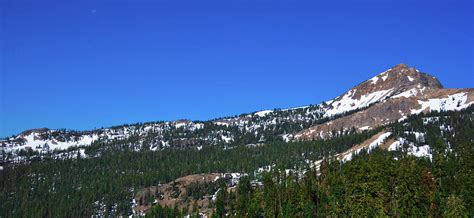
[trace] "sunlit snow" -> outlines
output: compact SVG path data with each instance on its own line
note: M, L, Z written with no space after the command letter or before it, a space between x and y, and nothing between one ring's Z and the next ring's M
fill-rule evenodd
M324 116L328 117L358 109L366 107L381 100L390 95L393 91L393 89L387 89L389 90L384 90L373 92L372 93L360 96L360 99L354 99L355 90L351 90L347 93L341 98L331 103L332 108L327 110Z
M435 99L429 99L426 101L419 100L418 103L422 106L420 107L422 108L418 109L411 110L411 114L418 114L428 109L431 111L456 111L469 107L473 102L468 103L467 101L467 97L466 93L456 93L458 94L449 95L449 96L445 98Z

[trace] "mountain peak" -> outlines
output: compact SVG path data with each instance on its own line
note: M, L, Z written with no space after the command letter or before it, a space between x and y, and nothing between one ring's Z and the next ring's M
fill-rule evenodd
M409 68L407 64L403 63L400 63L391 68L392 69L398 69Z
M376 91L392 89L397 90L411 88L415 87L419 89L427 88L432 89L439 89L443 87L437 78L428 74L421 72L415 68L409 67L408 65L401 63L383 72L361 84L359 88L368 89L371 91Z
M331 101L327 102L329 109L326 116L331 116L343 113L349 111L366 107L372 104L400 94L407 96L405 92L409 92L409 96L414 96L423 95L427 90L441 89L442 87L441 83L434 77L428 74L420 72L420 71L405 64L401 63L377 75L370 79L365 81L349 90L347 92Z

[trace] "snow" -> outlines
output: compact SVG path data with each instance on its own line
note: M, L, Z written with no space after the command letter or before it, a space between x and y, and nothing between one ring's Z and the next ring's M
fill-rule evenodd
M474 102L467 102L467 97L466 93L456 93L458 94L449 95L449 96L445 98L435 99L429 99L426 101L419 100L418 102L421 106L421 108L419 109L415 109L411 110L411 114L418 114L428 109L431 111L455 111L463 109L468 107L472 104L474 103Z
M290 138L291 134L286 134L282 135L282 137L284 142L289 142L290 140Z
M383 81L385 81L386 80L388 76L388 72L393 69L391 68L385 71L370 79L372 85L373 84L375 85L377 82L379 78L380 75Z
M21 145L6 148L5 150L8 152L17 151L27 149L31 149L34 151L38 151L40 152L50 150L50 151L57 150L66 150L71 147L86 145L90 145L94 140L98 139L98 135L89 136L91 135L83 136L77 141L72 140L63 142L58 140L52 139L46 139L44 140L40 139L40 133L33 132L28 135L24 137L25 143Z
M232 137L227 137L229 136L222 135L221 137L223 141L225 141L227 143L231 142L233 139Z
M79 149L80 157L83 158L87 158L87 155L85 153L85 149Z
M349 161L352 160L353 153L351 153L353 152L349 153L343 156L344 157L340 160L343 162Z
M361 150L363 149L367 149L367 152L369 152L382 144L388 137L392 135L392 133L391 132L388 132L381 134L379 137L372 142L366 147L362 147L355 150L342 155L341 161L345 162L351 160L353 156L354 155L360 153Z
M263 117L269 114L269 113L273 113L273 110L262 110L264 111L260 111L255 113L254 114L260 117Z
M323 116L328 117L347 112L361 108L366 107L373 103L380 101L393 92L393 89L385 90L378 91L361 96L360 99L353 99L352 97L356 91L351 90L345 94L342 98L331 103L332 108L327 110Z
M146 128L145 126L143 130L146 132L147 132L153 128L152 126L146 126Z
M376 84L379 78L378 75L370 79L371 83L372 84Z
M398 122L401 122L407 119L409 117L405 116L402 116L399 120L398 118Z
M371 129L371 127L369 126L364 126L362 127L361 127L358 129L362 131Z
M395 95L392 97L390 98L398 98L403 97L408 98L414 96L416 96L418 94L418 90L416 88L412 88L412 89L405 91L399 94Z
M202 123L198 123L194 125L194 129L192 130L196 129L200 129L204 128L204 124Z
M401 148L401 146L404 142L405 140L402 138L400 138L398 139L389 146L388 150L391 151L395 151L399 148Z
M261 167L256 170L256 173L269 172L276 166L274 163L273 165L269 165Z
M224 126L229 126L230 124L226 122L223 122L218 121L214 122L215 125Z
M324 160L322 159L320 160L315 161L313 164L312 163L310 167L313 168L315 168L318 173L319 176L319 173L322 161Z
M407 77L410 82L414 81L414 79L412 77L408 76Z
M212 196L211 198L214 203L217 199L218 192L221 190L219 188Z
M392 133L391 132L387 132L382 134L368 146L368 149L369 151L377 147L385 141Z
M295 110L308 108L310 106L301 106L299 107L295 107L281 110L284 111Z
M409 154L411 154L418 157L430 157L431 160L430 147L427 145L423 145L425 146L416 147L416 150L414 146L410 151L409 149Z
M98 136L94 134L95 135L89 136L91 135L86 135L82 136L80 140L77 143L77 145L88 145L93 144L91 143L99 138Z
M425 135L424 133L412 131L406 131L403 133L407 134L411 134L415 135L416 140L419 141L424 141Z
M429 145L425 145L417 147L413 143L409 143L408 147L407 152L409 155L413 155L417 157L427 157L430 159L432 159L431 151ZM403 138L399 138L389 146L388 150L391 151L395 151L401 149L403 144L407 141L407 140Z
M176 123L175 126L176 128L180 128L186 126L186 124L184 123Z
M422 118L424 126L425 125L431 123L433 123L439 121L439 117L425 117L423 118Z

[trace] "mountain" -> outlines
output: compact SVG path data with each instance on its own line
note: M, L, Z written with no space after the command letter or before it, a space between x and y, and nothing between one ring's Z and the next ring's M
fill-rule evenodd
M352 114L338 118L323 124L316 125L292 135L292 138L298 140L307 140L316 138L329 136L336 131L343 131L352 128L359 130L365 130L390 123L403 120L408 116L431 111L446 111L459 110L465 108L474 103L474 89L470 88L466 89L444 89L439 81L434 77L425 73L421 73L417 69L411 68L404 64L400 64L362 83L351 89L342 95L327 103L325 116L332 116L363 108L365 108Z
M44 128L25 131L15 136L0 141L2 150L1 157L2 165L21 162L31 157L42 158L46 156L58 158L98 156L102 151L118 145L134 150L159 150L169 148L194 148L199 149L207 145L230 147L240 144L257 145L264 142L277 141L302 141L328 137L353 131L360 132L405 119L409 116L432 111L454 111L466 108L474 103L474 88L458 89L444 89L440 82L435 77L403 64L399 64L350 89L343 94L329 101L318 104L294 108L267 110L235 116L204 121L177 120L179 121L142 123L85 131L55 130Z
M43 217L124 216L143 215L161 217L235 216L242 217L315 217L338 216L467 217L474 216L474 186L472 182L474 163L474 108L473 89L445 89L435 77L404 65L399 64L350 89L334 99L317 104L294 108L266 110L205 121L180 120L130 124L86 131L41 128L29 130L1 141L0 186L0 217Z

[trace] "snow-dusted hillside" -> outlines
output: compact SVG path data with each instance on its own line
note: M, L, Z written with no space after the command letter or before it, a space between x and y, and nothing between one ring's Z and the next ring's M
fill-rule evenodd
M41 129L30 130L4 140L0 140L0 162L19 162L24 161L26 157L41 157L45 155L71 154L78 153L82 156L95 155L99 154L101 149L107 149L107 146L115 146L126 147L133 150L158 150L168 148L200 148L207 145L228 147L238 144L254 144L277 140L310 140L321 137L330 137L334 131L353 129L361 131L405 119L408 116L424 112L444 110L458 110L466 108L474 103L474 89L443 89L439 81L434 77L402 64L381 73L370 79L365 81L332 100L319 104L287 109L266 110L207 121L197 121L181 120L170 122L158 122L118 126L109 128L86 131L76 131Z

